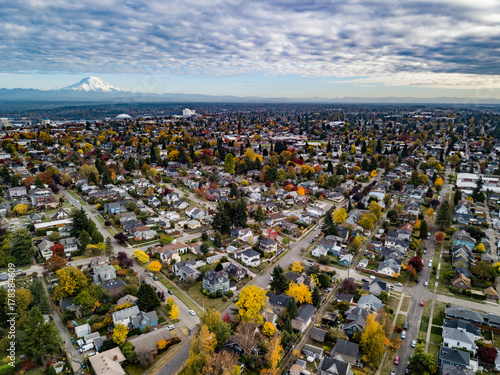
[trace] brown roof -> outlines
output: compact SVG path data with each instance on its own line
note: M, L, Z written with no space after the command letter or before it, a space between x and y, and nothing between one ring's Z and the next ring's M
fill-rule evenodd
M140 348L141 350L145 349L145 350L150 352L154 352L158 350L157 346L157 342L164 339L168 340L173 337L166 327L161 328L157 329L144 334L143 334L126 340L131 342L135 348Z
M153 248L154 251L159 253L163 253L168 250L169 251L176 252L179 250L189 247L190 246L182 242L178 242L180 243L173 243L162 246L157 246Z
M94 370L96 375L119 375L126 374L120 364L120 362L124 362L126 360L125 356L121 352L120 348L116 347L116 348L111 349L93 356L89 357L90 362Z
M488 287L488 288L484 290L484 294L487 295L485 294L489 295L498 296L498 292L492 287Z

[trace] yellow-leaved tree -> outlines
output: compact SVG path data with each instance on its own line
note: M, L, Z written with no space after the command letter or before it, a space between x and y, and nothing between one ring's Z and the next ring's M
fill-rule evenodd
M238 313L243 321L249 321L254 322L258 324L262 323L263 319L260 313L261 310L265 305L268 299L266 295L266 291L258 286L252 285L248 285L242 289L239 295L239 299L235 305L238 309Z
M214 333L209 331L208 327L206 325L202 325L197 338L192 341L190 350L189 357L186 362L186 374L203 374L202 368L203 369L207 361L208 357L212 355L216 346L217 342L216 337Z
M13 209L14 212L19 215L22 215L26 213L28 209L28 206L20 203L21 204L17 204Z
M361 335L360 346L364 354L363 356L363 360L369 363L374 367L378 366L383 355L385 350L385 336L383 328L376 318L374 314L370 314L367 318L363 333Z
M476 250L481 253L484 253L485 251L485 247L483 243L479 243L476 247Z
M268 351L265 356L265 358L270 368L265 369L261 370L261 375L278 375L281 371L278 365L283 353L283 349L281 345L281 339L282 335L280 333L273 336L269 342Z
M117 324L116 324L114 329L113 332L113 342L114 342L118 345L120 345L124 343L126 338L128 334L128 329L123 324L119 323Z
M372 201L369 205L369 210L376 215L377 218L380 218L382 214L382 208L376 201Z
M435 181L434 185L438 191L439 190L442 188L442 187L444 183L443 179L441 177L437 177Z
M151 271L154 272L159 272L161 270L162 266L160 262L156 260L150 263L147 268Z
M288 289L285 293L286 295L290 297L294 297L296 301L302 304L303 303L312 303L312 294L308 287L304 284L300 284L300 285L293 282L291 282Z
M139 262L143 263L143 264L148 262L149 261L149 257L144 251L140 250L134 250L133 255Z
M55 287L53 296L55 300L59 300L65 298L69 296L73 296L78 291L82 289L87 286L88 280L84 273L76 268L72 266L67 266L56 271L59 281L58 285Z
M371 177L373 178L377 177L377 172L376 170L372 170L372 172L370 174Z
M347 217L347 214L345 208L341 207L335 210L333 216L334 222L337 224L343 224L345 221Z
M274 335L276 331L276 329L274 325L270 322L266 321L264 324L262 329L262 333L268 337L270 337Z
M158 350L162 350L166 347L166 343L167 343L165 339L163 339L157 342L157 344Z
M174 320L178 319L179 315L179 310L178 306L174 303L171 307L169 313L169 318L173 320Z
M432 218L434 215L434 210L433 208L429 208L426 213L426 216Z
M291 271L295 273L299 273L299 274L303 272L304 268L299 261L295 261L293 265Z

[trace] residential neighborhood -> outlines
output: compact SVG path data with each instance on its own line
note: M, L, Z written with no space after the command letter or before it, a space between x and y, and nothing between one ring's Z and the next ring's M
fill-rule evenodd
M122 115L78 121L8 118L2 119L0 229L0 301L4 322L0 327L0 350L8 357L9 301L13 295L16 301L16 351L14 359L0 365L0 373L149 374L308 374L328 375L375 374L484 374L500 370L499 243L500 216L499 115L491 112L436 108L307 106L301 109L279 106L224 110L213 107L199 108L188 115Z

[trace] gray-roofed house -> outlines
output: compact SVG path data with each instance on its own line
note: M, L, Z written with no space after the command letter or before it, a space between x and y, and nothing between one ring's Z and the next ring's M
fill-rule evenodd
M474 354L476 351L475 338L473 334L462 330L457 328L448 328L444 327L442 333L443 341L443 345L451 348L454 347L464 348L465 349L473 352Z
M449 364L445 364L441 369L441 375L474 375L477 373L476 372L470 369L457 367Z
M320 342L324 342L327 331L319 328L313 327L311 330L311 331L310 335L313 340Z
M443 346L441 346L438 356L438 362L439 366L450 365L461 368L467 368L470 364L470 353L460 350Z
M129 294L128 294L120 298L116 303L116 305L123 305L127 303L132 303L130 304L135 305L138 298Z
M230 287L229 278L225 275L223 271L217 272L213 270L209 270L203 277L202 288L205 289L211 293L215 293L224 294L228 292Z
M298 316L294 319L292 319L291 324L293 328L304 333L307 328L312 321L313 316L316 311L316 307L310 304L306 303L300 306L298 310Z
M132 343L135 348L139 348L142 350L150 352L154 355L158 354L158 349L157 342L161 340L168 340L173 337L166 327L161 327L163 328L154 329L147 333L143 334L133 337L127 339L127 341Z
M473 323L480 324L484 323L484 318L481 314L476 312L469 309L458 306L453 305L445 308L445 314L446 318L451 319L459 319Z
M251 249L247 249L239 254L240 260L241 258L242 263L248 266L256 267L260 265L260 254L257 252Z
M366 324L366 320L370 312L363 308L356 306L351 308L346 312L346 316L344 324L342 329L346 334L347 336L352 338L356 332L363 332Z
M345 362L349 363L353 365L360 362L362 357L359 345L355 343L341 339L338 339L332 351L332 355L333 355L337 358L341 358Z
M113 324L116 326L118 324L122 324L127 327L129 326L132 319L139 315L140 311L138 306L132 306L132 307L114 312L112 315L113 320Z
M109 293L115 297L117 297L123 294L124 287L126 286L126 282L122 279L113 279L115 280L110 280L106 281L101 284Z
M373 295L364 295L360 297L358 301L357 306L370 310L378 311L380 309L384 307L382 301Z
M147 312L147 313L141 311L138 315L132 318L131 321L132 326L134 329L138 328L142 331L148 324L151 327L158 325L158 317L156 311Z
M116 278L116 270L113 266L107 265L108 266L103 266L98 268L94 270L93 280L95 284L101 283L106 281L113 280Z
M351 365L348 363L338 359L333 356L324 356L319 365L318 366L318 375L354 375L354 373L351 369Z
M277 314L279 315L280 311L285 308L286 308L290 298L283 293L279 295L274 294L270 292L267 292L266 295L269 299L268 301L272 310Z
M302 352L308 357L312 357L316 360L321 360L323 356L323 349L309 344L305 344L303 347Z

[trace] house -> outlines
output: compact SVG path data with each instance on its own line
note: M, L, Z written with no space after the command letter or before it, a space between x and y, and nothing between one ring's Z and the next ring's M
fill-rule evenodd
M324 342L327 331L319 328L313 327L311 330L310 336L311 338L312 339L319 342Z
M166 250L160 255L160 259L165 262L169 264L171 264L181 262L181 258L179 254L170 250Z
M121 212L125 212L128 210L127 209L125 205L122 206L120 202L109 202L111 203L106 203L104 207L105 207L105 211L111 214L120 214Z
M152 249L153 252L158 253L159 253L161 258L163 259L162 254L166 252L166 251L170 251L177 254L178 253L182 254L187 252L191 249L189 245L185 243L181 242L177 242L179 243L172 243L162 246L157 246Z
M89 263L89 268L94 269L104 266L109 264L109 258L106 256L99 256L92 258L90 262Z
M354 365L361 362L361 356L360 348L358 344L341 339L338 339L333 349L331 354L335 357L344 361L352 365Z
M42 216L37 213L31 213L33 214L29 215L30 222L31 224L40 223L42 220Z
M134 348L149 352L155 355L158 353L158 347L157 342L163 340L169 340L173 337L167 327L163 327L159 328L153 328L150 332L129 338L128 337L127 342L131 342Z
M457 274L451 281L451 286L457 288L461 290L470 290L472 287L471 281L469 278L462 274Z
M90 363L96 375L125 375L125 371L123 369L121 365L126 359L118 346L114 348L106 351L89 357Z
M223 256L219 254L217 254L206 258L206 263L209 264L219 263Z
M139 312L139 314L131 319L132 328L136 329L137 328L138 328L142 331L148 324L150 328L151 327L158 325L158 317L156 311L153 310L153 311L145 313L146 312Z
M441 371L441 375L476 375L476 371L472 370L473 369L462 368L448 364L446 364L442 366Z
M354 300L354 296L353 294L343 293L343 292L339 294L338 295L335 300L335 301L340 302L345 302L349 304L352 304Z
M485 295L487 300L491 300L496 301L494 300L498 299L498 293L494 288L490 286L484 290L484 295Z
M239 281L244 278L247 274L247 270L232 263L228 262L228 264L224 266L224 272L227 276L231 278L232 277Z
M117 306L126 304L127 303L131 303L129 304L135 305L138 298L129 294L127 294L118 300L116 303Z
M106 266L102 266L94 270L93 280L95 284L98 284L106 281L113 280L116 278L116 269L112 266L108 265Z
M205 289L211 293L220 294L224 294L228 292L230 287L229 279L224 273L224 271L217 272L213 270L209 270L203 277L202 284L202 288Z
M317 245L319 246L315 247L311 253L312 256L315 257L327 256L328 252L328 249L322 245Z
M438 356L438 365L442 367L445 365L449 365L461 368L465 368L469 367L470 363L470 354L471 353L449 347L441 346Z
M301 274L293 272L287 272L286 276L288 280L295 283L299 285L304 283L307 287L311 286L312 279L305 273L301 273Z
M351 254L343 254L340 258L339 263L340 265L348 267L353 263L353 255Z
M318 366L318 375L354 375L354 373L351 369L351 365L348 363L336 358L333 356L324 356L319 365Z
M265 221L265 224L271 227L278 225L286 220L286 218L283 214L279 213L272 213L268 215Z
M277 242L269 238L265 237L259 241L259 247L262 251L267 252L272 252L277 251Z
M66 310L66 309L70 310L74 310L77 309L76 305L73 304L74 297L69 297L67 298L61 299L59 302L60 309L62 310Z
M89 324L82 324L84 325L76 326L75 327L75 333L78 338L86 336L90 334L91 332L91 328Z
M443 345L452 348L457 347L466 349L475 353L476 351L476 346L474 342L476 338L473 334L458 328L445 327L442 334L443 340Z
M380 309L384 307L382 301L373 295L364 295L360 297L358 301L357 306L364 308L368 310L378 311Z
M106 289L109 293L115 297L117 297L124 293L123 292L124 288L126 285L125 281L121 279L113 279L115 280L111 280L107 281L101 283L102 287Z
M23 187L13 187L8 189L9 191L9 198L12 199L23 197L27 196L27 191L26 187L22 186Z
M352 338L356 332L363 332L366 324L366 320L370 312L363 308L356 306L350 308L346 313L346 317L342 329L348 337Z
M387 286L387 283L383 281L378 278L377 278L368 283L364 283L362 287L362 289L363 289L371 293L376 296L378 296L384 291L388 292L389 290Z
M321 360L323 356L323 349L309 344L305 344L302 349L302 351L306 356L309 361L309 358L313 358L315 360Z
M475 248L476 240L469 235L470 234L463 230L461 230L453 233L452 240L453 245L466 245L471 249Z
M70 238L65 238L60 240L60 245L61 243L64 247L64 252L66 256L70 256L72 252L78 251L79 241L76 237L68 237Z
M239 256L243 264L247 266L256 267L260 265L260 254L255 251L251 249L247 249L239 254Z
M239 231L237 238L242 241L253 244L254 242L254 237L251 229L249 228L244 228Z
M139 315L140 311L138 306L133 306L128 308L117 311L112 314L113 322L114 326L118 325L116 324L121 324L125 326L125 327L129 327L130 324L132 319Z
M60 208L51 218L51 220L60 220L67 219L71 216L70 215L69 211L64 208Z
M307 328L312 321L313 316L316 311L316 307L310 304L306 303L300 306L298 310L298 315L296 318L292 319L291 324L293 328L304 333Z
M287 296L283 293L279 295L274 294L270 292L267 292L266 295L267 296L269 300L268 301L272 310L277 314L279 315L280 312L287 307L290 297Z
M451 319L460 319L472 323L483 325L484 319L483 315L479 313L463 307L452 305L445 308L445 314L446 318Z
M54 246L54 243L48 240L44 239L37 245L38 250L39 250L41 255L47 260L48 259L53 255L53 251L51 249L52 246Z
M323 326L330 327L334 327L336 322L338 318L338 313L337 311L333 312L326 311L323 315L322 318L321 323Z

